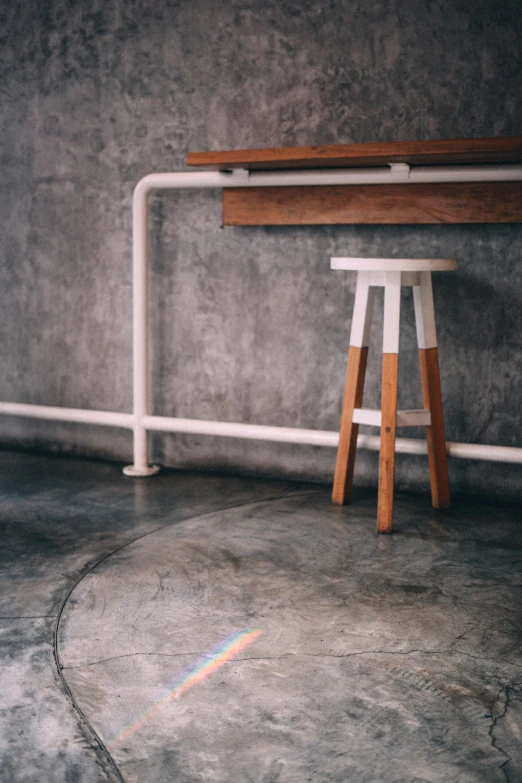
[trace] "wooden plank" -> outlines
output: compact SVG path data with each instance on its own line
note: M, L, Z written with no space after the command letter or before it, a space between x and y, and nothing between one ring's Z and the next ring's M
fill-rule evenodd
M419 353L424 407L431 411L431 426L426 427L432 501L433 508L448 508L450 504L450 496L442 401L438 355L437 347L428 349L419 349Z
M397 224L522 223L522 182L481 182L477 183L440 183L410 184L229 188L223 189L223 225L248 225Z
M378 166L401 162L413 165L442 165L522 162L522 136L473 139L432 140L351 144L343 144L204 152L188 152L186 158L186 164L192 166L203 166L210 169L223 170L238 168L258 170L308 168L326 168Z
M342 505L349 501L351 493L356 453L356 448L359 425L353 422L353 411L362 405L368 351L368 347L359 347L351 345L349 349L348 361L342 411L340 429L339 444L337 454L332 497L332 503Z
M395 450L398 376L398 353L384 353L382 368L382 401L381 406L382 416L380 450L377 528L378 533L392 533L394 484Z

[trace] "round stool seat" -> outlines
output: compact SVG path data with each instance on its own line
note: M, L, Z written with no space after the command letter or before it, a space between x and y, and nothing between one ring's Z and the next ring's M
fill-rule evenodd
M335 270L358 271L406 272L419 272L452 271L457 268L457 262L452 259L408 259L400 258L396 259L384 258L367 258L335 257L331 259L331 268Z

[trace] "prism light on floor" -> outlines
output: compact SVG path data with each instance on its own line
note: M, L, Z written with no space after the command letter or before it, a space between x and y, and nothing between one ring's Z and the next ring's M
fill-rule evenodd
M140 728L158 710L167 703L182 696L190 689L204 680L241 652L258 638L263 632L258 629L251 630L247 629L236 632L228 637L209 653L200 658L191 666L177 677L168 687L162 696L144 711L138 714L127 723L110 739L108 746L113 745L121 741Z

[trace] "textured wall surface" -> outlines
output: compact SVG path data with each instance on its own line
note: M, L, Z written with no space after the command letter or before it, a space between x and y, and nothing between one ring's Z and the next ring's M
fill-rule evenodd
M1 224L0 305L1 353L0 400L131 411L131 200L134 184L147 172L183 169L186 150L303 144L522 134L521 44L522 18L518 2L397 0L218 1L122 0L31 0L6 3L0 5ZM153 413L327 429L338 428L354 286L351 275L329 271L329 255L408 255L456 257L460 270L434 280L448 440L522 446L522 357L521 226L220 228L220 193L191 191L154 197L151 204ZM334 450L172 435L153 437L154 458L166 464L327 479L333 473ZM111 429L0 418L0 442L129 460L131 435ZM454 461L451 466L454 489L520 498L520 467ZM405 308L401 402L408 407L420 399L411 306ZM399 457L397 475L400 487L427 487L427 466L424 458ZM377 402L379 379L379 322L375 324L367 402ZM360 483L376 483L376 454L361 453L356 471Z

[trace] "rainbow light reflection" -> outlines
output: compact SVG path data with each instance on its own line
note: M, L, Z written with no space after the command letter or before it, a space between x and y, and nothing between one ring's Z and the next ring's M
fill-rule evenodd
M251 630L247 629L235 633L228 637L216 648L196 661L190 668L181 673L167 689L166 693L162 696L148 708L134 717L109 739L108 744L112 745L120 742L142 726L159 709L173 699L179 698L195 685L200 683L210 675L235 657L258 638L263 632L258 629Z

